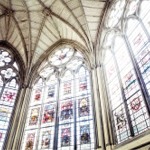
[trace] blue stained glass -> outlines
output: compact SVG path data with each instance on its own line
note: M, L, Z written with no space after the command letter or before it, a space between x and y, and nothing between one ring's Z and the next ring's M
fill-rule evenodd
M71 137L71 128L64 128L63 130L62 128L61 135L61 146L69 146L70 145Z
M90 130L89 125L84 125L86 126L80 126L80 136L81 144L89 144L90 142Z

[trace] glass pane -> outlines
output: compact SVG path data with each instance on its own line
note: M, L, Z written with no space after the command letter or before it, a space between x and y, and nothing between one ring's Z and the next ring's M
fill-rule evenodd
M61 123L66 123L74 121L73 120L73 113L74 115L73 110L73 101L69 99L70 100L61 101L60 104L60 120L59 118L60 122Z
M124 141L128 139L129 139L130 135L130 132L127 120L127 117L125 112L124 103L121 104L116 108L113 110L113 114L114 118L113 126L115 126L115 134L117 138L116 141L117 139L117 143L123 142Z
M43 109L42 122L42 126L47 126L54 125L55 121L56 106L56 104L55 103L52 103L44 105Z
M122 16L125 5L125 0L119 0L117 1L112 5L108 14L107 21L106 25L108 26L106 27L111 27L111 28L115 26L120 20L121 16Z
M142 28L140 24L137 20L130 19L127 24L128 26L127 31L127 35L132 48L134 51L133 50L134 54L137 54L141 48L142 48L147 44L148 40L148 39Z
M146 130L147 127L148 129L147 123L148 117L148 113L145 108L146 107L142 95L138 81L133 68L132 62L131 62L129 54L127 52L127 48L124 43L123 45L124 49L120 48L116 53L116 57L118 64L121 77L123 85L124 91L125 96L128 107L129 112L131 119L132 127L133 125L135 135L140 133ZM123 59L119 54L118 56L119 50L121 55L121 53L125 54L125 59ZM124 64L123 66L125 60L126 64L125 66ZM115 41L116 43L117 46L117 41ZM114 49L115 51L115 46ZM142 103L142 108L141 106ZM127 137L127 132L126 135ZM122 63L123 61L123 64ZM144 119L141 119L142 118ZM142 126L144 127L141 127Z
M70 150L75 148L76 140L80 135L76 133L76 130L79 126L80 122L86 121L88 125L87 125L89 137L88 142L85 143L85 141L81 142L83 149L88 148L94 148L94 139L90 139L91 137L94 138L93 119L93 114L91 94L91 90L89 72L86 68L86 66L83 62L83 56L79 53L72 49L67 48L65 49L60 49L52 54L52 56L49 56L49 61L51 65L55 65L58 67L53 67L53 73L52 69L48 69L46 65L48 65L45 61L40 68L43 71L39 73L44 79L40 78L33 87L31 96L31 100L27 118L24 136L22 145L22 149L26 149L27 141L29 141L27 137L35 131L36 133L34 137L31 142L32 146L27 149L49 149ZM67 65L64 70L64 64ZM83 132L81 136L85 136ZM80 147L77 149L81 149Z
M57 66L62 65L68 62L72 57L74 52L73 49L67 47L62 49L61 49L57 51L51 56L49 58L49 62L53 65Z
M140 0L130 0L128 5L127 6L126 12L126 16L133 15L136 11L138 7L137 8L139 1Z
M138 62L142 75L146 85L147 89L150 95L150 44L147 44L149 45L145 47L138 53L140 54L136 55L136 58Z
M142 21L144 24L148 32L150 33L150 2L145 0L143 0L141 4L140 11L140 17L142 20Z
M41 129L40 133L40 137L38 149L43 150L47 149L46 150L48 149L49 150L53 150L54 135L54 127L47 127L49 128L45 128Z
M32 132L27 132L29 131L25 132L25 140L23 144L23 149L21 150L36 150L36 140L37 134L35 130L30 131Z
M78 122L77 125L77 136L78 134L77 139L77 149L80 150L86 150L84 149L88 150L92 150L92 149L94 150L94 139L95 139L93 135L94 135L93 132L94 131L93 128L93 122L91 121L85 121L83 122Z

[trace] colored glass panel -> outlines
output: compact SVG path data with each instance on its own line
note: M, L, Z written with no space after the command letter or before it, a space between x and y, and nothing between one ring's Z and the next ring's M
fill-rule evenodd
M50 123L54 122L55 112L55 105L53 104L47 104L49 105L45 105L44 108L44 112L43 116L42 123L47 124L45 123Z

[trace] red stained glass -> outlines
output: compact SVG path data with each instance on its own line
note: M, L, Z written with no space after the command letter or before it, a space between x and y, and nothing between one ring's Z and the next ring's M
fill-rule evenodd
M135 98L130 102L131 108L132 110L137 111L139 110L141 106L141 102L139 97L136 98Z
M15 100L16 96L16 93L11 91L5 91L3 95L3 100L6 101L10 101L10 102Z
M43 123L47 123L55 121L54 120L55 109L53 105L51 103L50 105L46 105L44 108L44 115L42 121Z
M37 101L39 101L41 99L41 95L42 91L41 89L36 89L35 92L34 100Z
M87 82L86 78L80 78L79 83L79 91L82 91L87 90Z
M64 85L64 95L72 93L71 92L71 82L65 82Z

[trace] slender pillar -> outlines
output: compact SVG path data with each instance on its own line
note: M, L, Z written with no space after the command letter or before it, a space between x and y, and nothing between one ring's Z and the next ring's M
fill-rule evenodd
M14 141L13 147L11 147L15 150L20 150L21 148L21 143L23 136L25 124L28 110L29 102L30 101L31 89L30 87L27 87L25 91L25 93L23 97L22 97L24 100L21 111L20 110L19 117L20 115L18 122L18 126L16 131L16 135Z
M111 150L113 146L113 141L111 129L111 121L110 123L111 119L109 113L109 105L107 95L106 88L104 80L104 76L103 72L102 67L101 68L100 66L96 68L97 73L98 83L100 94L101 111L102 113L103 123L104 137L106 150Z
M96 138L96 143L97 147L95 147L99 150L105 150L105 144L104 137L102 119L102 113L101 108L100 97L99 88L97 75L96 68L93 68L92 71L92 77L93 93L94 91L93 95L95 106L95 110L94 108L95 114L95 124L96 136L95 140Z

